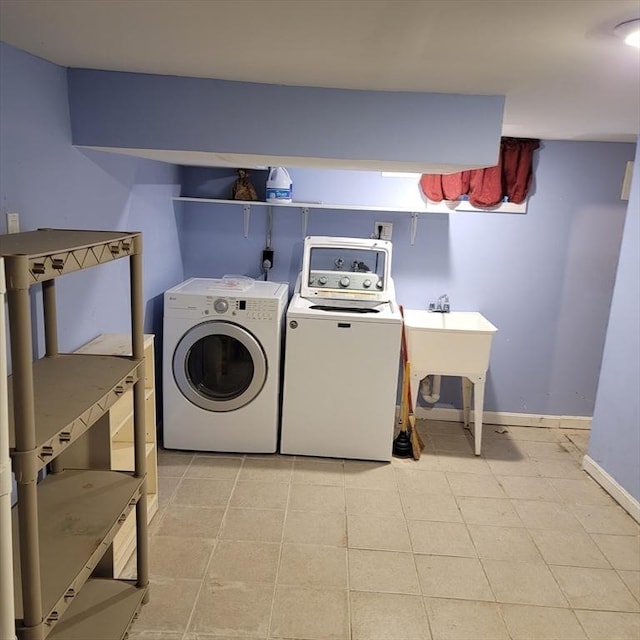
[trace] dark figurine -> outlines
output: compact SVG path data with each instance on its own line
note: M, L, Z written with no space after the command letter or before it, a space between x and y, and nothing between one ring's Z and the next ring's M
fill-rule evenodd
M255 188L253 186L248 179L249 171L245 169L238 169L237 171L239 176L232 188L232 199L237 200L254 201L258 200Z

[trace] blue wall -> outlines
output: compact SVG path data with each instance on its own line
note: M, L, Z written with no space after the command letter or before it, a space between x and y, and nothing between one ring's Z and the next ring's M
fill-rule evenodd
M636 499L640 501L640 387L640 173L640 145L638 145L634 165L633 178L613 297L600 378L595 405L589 451L589 456L607 472Z
M339 210L311 210L307 234L370 237L376 220L393 221L393 273L399 301L408 308L424 308L441 293L448 292L455 310L479 310L500 329L494 340L485 401L485 410L559 416L592 416L626 207L619 197L626 162L633 157L634 145L626 144L547 141L535 157L535 183L526 214L466 213L420 215L415 246L410 246L410 214ZM261 252L266 242L266 208L252 208L249 237L243 238L242 206L177 202L185 276L218 276L228 273L260 277ZM410 206L417 198L415 180L384 178L375 172L291 170L295 200L351 203ZM272 239L276 262L269 278L293 283L300 268L302 253L302 216L298 209L274 208ZM233 181L230 171L197 169L185 171L183 195L230 197L227 191ZM457 379L445 380L442 403L460 405ZM252 178L258 187L264 176L258 172ZM197 188L206 184L209 191Z
M634 145L575 142L545 142L536 157L535 184L526 215L462 213L421 215L415 247L409 244L410 217L406 214L324 210L311 212L307 233L321 235L370 236L378 219L394 222L394 273L399 299L406 307L422 308L443 292L449 293L455 310L479 310L500 328L494 343L486 400L486 410L537 414L592 416L626 207L619 197L625 162L633 157ZM170 202L178 189L174 167L112 154L77 150L71 144L65 70L5 45L0 45L2 84L0 122L0 200L2 212L19 211L23 230L46 226L143 230L145 241L146 330L159 332L162 291L185 277L239 273L260 277L260 255L265 243L266 210L253 208L248 239L243 237L242 207ZM120 286L126 279L126 264L116 264L62 278L59 285L61 348L72 349L100 332L127 330L128 302ZM378 174L363 172L316 172L293 168L295 199L342 203L363 202L406 205L415 195L415 184L391 182L381 190ZM301 265L302 219L297 209L275 209L272 242L276 259L271 278L293 282ZM224 125L240 137L244 129L228 115ZM445 384L445 402L458 403L457 391ZM144 133L151 143L160 133L151 124ZM247 135L240 142L249 149L252 137Z
M0 43L0 188L1 232L5 230L5 212L19 212L22 231L46 227L92 229L141 230L144 237L143 257L144 261L145 331L158 333L161 328L162 291L182 280L183 273L175 218L170 198L178 191L178 171L170 165L111 154L79 150L72 147L68 103L67 70L4 44ZM59 336L60 350L71 351L102 332L129 331L128 261L124 260L60 278L57 285ZM37 294L33 297L40 312L42 304ZM43 351L43 340L40 336L39 351Z

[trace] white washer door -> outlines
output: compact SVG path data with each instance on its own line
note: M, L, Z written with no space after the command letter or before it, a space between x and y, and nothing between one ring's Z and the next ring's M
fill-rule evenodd
M187 331L178 343L173 356L173 374L177 387L186 398L200 408L215 412L224 412L236 410L248 404L259 394L265 383L267 374L267 363L265 354L259 342L248 330L235 324L224 321L210 321L198 325Z

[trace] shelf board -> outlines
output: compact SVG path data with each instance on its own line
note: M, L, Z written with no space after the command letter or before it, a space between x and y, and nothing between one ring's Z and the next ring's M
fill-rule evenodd
M134 461L134 442L117 441L113 441L111 445L112 449L111 454L111 465L113 469L128 471L133 471ZM147 457L155 448L155 443L146 443L145 448Z
M133 427L133 418L134 414L133 409L133 399L131 393L129 404L129 412L123 416L120 411L117 414L119 418L117 422L111 420L110 429L112 439L120 438L120 432L124 430L127 426ZM152 388L145 388L145 402L148 403L153 400L153 396L155 395L155 390ZM123 441L131 441L133 435L128 435L123 438ZM149 434L147 434L147 442L149 442ZM146 411L147 415L150 411ZM122 399L123 403L126 400ZM131 392L127 392L128 395Z
M132 356L132 342L130 334L120 333L108 333L106 334L101 334L75 351L75 353L97 355L105 355L128 356ZM144 334L144 354L146 359L145 372L145 387L148 389L153 387L154 373L154 364L155 360L153 350L155 334Z
M55 613L59 618L75 598L64 598L71 588L76 596L120 528L125 518L131 511L140 494L142 480L124 472L87 470L70 470L55 474L49 474L38 486L38 508L40 564L43 616L46 621ZM13 508L15 616L21 621L23 615L19 549L20 545L17 508Z
M101 334L75 351L75 353L90 354L128 356L132 355L131 335L122 333L111 333L109 334ZM154 334L144 334L144 345L145 349L151 347Z
M174 197L173 201L216 204L260 206L269 206L305 209L318 209L405 213L413 214L418 213L443 213L447 214L459 212L508 213L526 213L526 204L503 203L493 208L484 209L475 207L465 200L457 201L427 202L421 206L411 207L377 206L342 204L335 204L315 202L270 203L262 201L245 201L188 197Z
M117 578L131 578L135 575L136 567L130 564L136 548L136 528L135 523L136 513L131 513L115 538L113 547L114 551L113 563L114 567L114 576ZM157 493L147 493L147 509L148 523L150 523L158 510L158 497Z
M380 211L403 212L409 213L418 212L428 212L423 208L390 207L380 206L350 205L346 204L335 204L312 202L271 203L263 201L248 201L217 199L182 197L173 197L174 201L201 203L237 205L264 206L284 207L288 208L309 209L355 210L360 211Z
M124 580L90 579L76 597L62 619L47 637L54 640L121 640L124 636L142 602L147 589L135 587L135 581Z
M69 354L64 354L49 358L45 357L35 362L33 366L35 405L36 443L37 464L40 469L65 449L81 435L121 397L120 387L124 390L130 388L139 376L139 369L143 361L127 357ZM15 440L12 391L12 376L9 376L9 403L10 447L15 455Z
M140 251L139 244L140 232L93 231L58 229L42 229L21 233L0 235L0 256L5 256L8 290L24 281L24 257L28 263L28 281L33 283L54 278L68 273L129 256Z
M41 229L38 230L0 236L0 255L7 257L13 255L25 255L30 258L42 257L52 254L57 254L111 243L126 239L132 239L140 233L136 232L125 232L55 229Z
M148 520L151 521L158 510L159 505L158 502L159 498L158 497L158 493L148 493L147 496L148 504L147 502L148 510Z

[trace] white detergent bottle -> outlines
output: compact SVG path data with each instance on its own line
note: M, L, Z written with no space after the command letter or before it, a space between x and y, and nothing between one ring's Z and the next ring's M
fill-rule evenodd
M268 176L266 184L266 198L267 202L282 203L288 203L292 202L292 182L288 171L283 167L271 167Z

